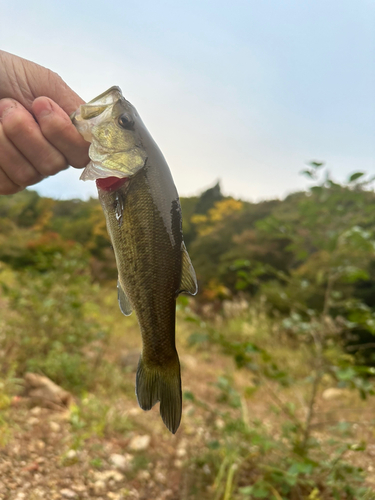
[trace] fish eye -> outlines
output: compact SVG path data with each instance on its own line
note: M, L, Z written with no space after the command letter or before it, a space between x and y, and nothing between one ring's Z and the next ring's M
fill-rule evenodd
M124 113L118 117L118 122L121 127L121 128L129 130L134 130L134 122L132 118L132 117L125 113Z

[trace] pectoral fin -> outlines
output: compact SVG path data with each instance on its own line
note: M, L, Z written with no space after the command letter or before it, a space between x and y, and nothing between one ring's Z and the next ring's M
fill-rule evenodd
M180 286L178 294L183 293L187 293L191 295L196 295L198 288L196 276L195 271L192 264L188 253L184 243L182 243L182 269Z
M131 315L132 311L132 307L128 298L121 286L119 280L117 285L118 291L118 300L120 309L122 313L126 316L127 316Z

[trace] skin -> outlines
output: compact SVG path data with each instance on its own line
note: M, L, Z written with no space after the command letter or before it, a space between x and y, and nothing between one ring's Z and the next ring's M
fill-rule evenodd
M15 193L65 169L70 165L76 168L83 168L89 162L88 153L89 144L82 137L72 124L69 115L77 109L84 102L57 74L46 68L6 52L0 50L0 194L7 195Z

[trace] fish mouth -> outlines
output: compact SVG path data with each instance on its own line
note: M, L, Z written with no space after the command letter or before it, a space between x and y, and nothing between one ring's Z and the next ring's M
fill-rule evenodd
M79 179L85 181L90 180L94 180L107 178L111 177L124 178L129 178L129 173L114 169L109 169L103 166L99 162L90 161L90 163L85 167Z
M97 178L96 181L97 188L103 191L112 192L117 190L124 186L127 187L130 182L130 178L128 177L120 178L112 176L113 177Z

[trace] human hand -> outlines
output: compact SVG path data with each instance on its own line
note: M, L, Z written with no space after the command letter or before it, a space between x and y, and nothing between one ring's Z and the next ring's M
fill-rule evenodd
M53 175L71 165L78 168L84 167L89 161L87 153L89 144L85 141L72 124L69 116L84 101L68 87L58 75L38 65L7 53L0 51L0 194L13 194L39 181L48 176Z

